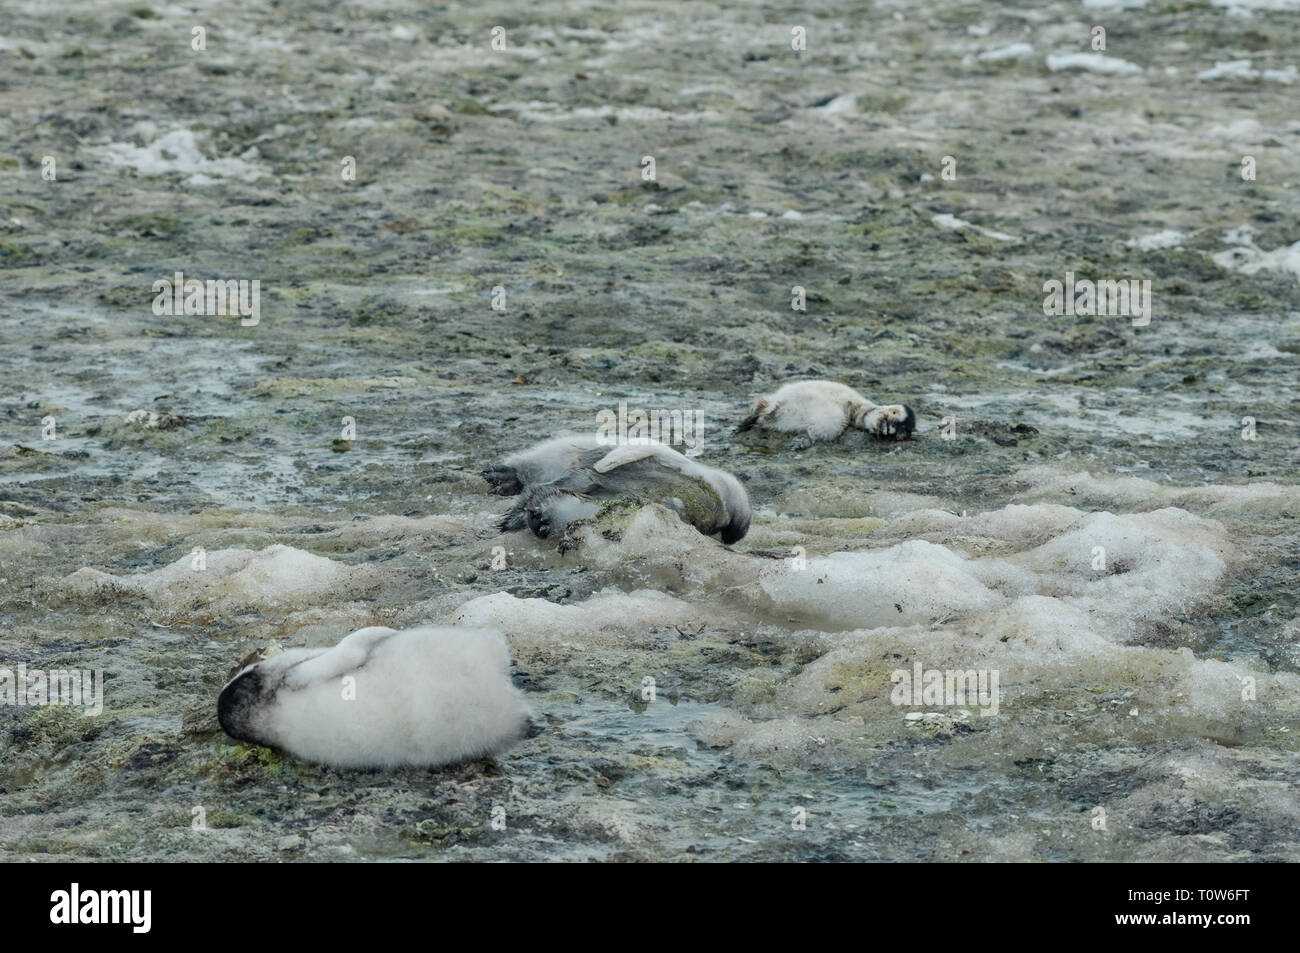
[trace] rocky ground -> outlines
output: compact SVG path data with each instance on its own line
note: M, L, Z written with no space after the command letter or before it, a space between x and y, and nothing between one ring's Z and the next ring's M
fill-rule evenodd
M105 670L104 714L0 705L0 852L8 859L427 859L1298 860L1300 685L1297 622L1300 300L1300 4L1290 1L1002 4L965 2L783 5L503 3L14 3L0 10L0 581L0 664ZM464 620L503 626L542 730L499 760L438 771L340 773L229 741L215 725L215 695L242 657L271 645L328 645L360 625ZM619 402L705 415L704 461L740 475L758 511L750 536L728 550L653 510L609 513L569 551L492 529L504 506L477 474L508 450L564 430L586 430ZM917 439L884 444L857 435L800 453L729 433L751 397L799 376L831 377L919 412ZM945 709L911 719L889 702L890 672L917 659L940 667L999 668L1005 694L997 717ZM155 280L186 277L260 281L261 319L154 313ZM1152 318L1044 314L1044 283L1076 278L1151 280ZM229 573L191 578L180 572L195 547L228 554ZM808 578L780 576L796 546L809 556ZM1093 544L1119 560L1090 576Z

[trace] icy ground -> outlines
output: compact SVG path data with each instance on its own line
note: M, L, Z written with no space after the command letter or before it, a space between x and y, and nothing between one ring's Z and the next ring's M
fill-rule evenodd
M0 665L104 670L104 714L0 705L0 855L7 859L1300 860L1299 379L1300 9L1290 0L748 5L735 3L519 4L43 2L12 0L0 15ZM436 771L340 773L229 741L215 725L215 695L250 653L333 643L357 627L459 620L504 628L542 729L499 760ZM507 501L489 495L477 472L519 445L593 424L616 403L705 414L704 462L736 472L757 507L752 533L728 550L661 511L615 509L558 546L492 530ZM905 444L850 438L801 453L728 434L752 396L811 375L916 407L922 432ZM154 314L152 284L176 273L262 282L261 322ZM1152 320L1043 314L1044 282L1076 278L1152 280ZM893 674L923 669L997 673L997 705L893 704ZM807 50L789 49L793 25L806 26Z

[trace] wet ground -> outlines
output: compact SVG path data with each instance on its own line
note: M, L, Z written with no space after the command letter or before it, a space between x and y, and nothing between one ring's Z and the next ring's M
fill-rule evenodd
M1300 860L1300 658L1296 574L1300 566L1300 121L1296 109L1300 8L1287 0L1102 6L935 2L801 7L683 4L423 4L8 3L0 20L0 666L104 669L104 714L0 705L0 850L7 859L431 859ZM229 741L215 725L215 694L242 657L267 645L329 645L359 626L462 620L503 626L542 730L496 761L436 771L334 772ZM587 431L622 399L634 407L702 412L707 423L702 460L738 474L757 508L751 535L727 550L656 509L609 514L568 549L492 529L505 504L477 475L507 451L562 431ZM751 399L790 379L817 376L916 407L922 431L903 444L852 436L800 453L729 433ZM1000 671L1001 711L890 704L891 671L924 666ZM179 272L200 279L260 280L262 317L155 315L153 283ZM1044 315L1044 282L1076 278L1152 281L1152 317ZM229 575L185 575L193 549L249 551ZM1105 60L1089 58L1096 25L1106 28Z

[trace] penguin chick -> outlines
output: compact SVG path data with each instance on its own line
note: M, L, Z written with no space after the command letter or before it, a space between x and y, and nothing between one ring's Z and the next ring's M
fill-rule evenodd
M237 740L274 747L301 758L343 768L434 766L500 753L522 737L530 723L530 708L509 677L509 653L504 637L494 630L429 626L401 631L383 627L367 627L352 633L331 649L292 649L245 667L224 688L218 699L218 720L228 735Z
M816 380L788 383L770 395L759 397L752 406L750 414L738 425L737 432L744 432L755 426L795 434L789 449L801 450L818 441L833 441L851 426L878 436L904 439L914 432L916 424L915 412L907 405L876 405L848 386L836 382Z
M599 445L595 435L569 435L551 439L526 450L507 456L502 463L482 471L482 476L489 482L493 495L514 496L520 494L526 486L548 483L558 479L574 465L580 453L594 449Z
M700 464L663 444L601 446L580 452L562 475L548 482L524 486L518 500L499 525L503 532L528 528L541 539L563 531L571 522L596 515L604 501L619 499L663 503L705 535L718 534L723 543L732 544L745 536L751 521L751 509L745 488L732 474Z

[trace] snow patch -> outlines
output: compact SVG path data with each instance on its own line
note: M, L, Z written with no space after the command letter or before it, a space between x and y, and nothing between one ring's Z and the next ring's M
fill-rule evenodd
M273 545L261 550L225 549L206 553L198 569L193 554L188 554L160 569L138 575L119 575L84 567L64 578L59 588L62 596L101 599L129 596L143 597L167 612L197 617L237 611L302 608L323 600L335 600L342 589L354 589L370 572L284 545Z
M139 175L152 176L172 174L188 174L187 184L206 185L223 178L232 178L251 182L266 174L255 165L241 158L208 159L201 151L194 133L184 128L169 132L145 147L138 147L129 143L113 143L91 150L114 164L134 169ZM244 153L246 158L256 158L256 147Z
M458 625L493 628L506 632L512 643L580 645L638 642L667 626L687 623L700 613L689 604L660 591L642 590L627 593L611 588L600 592L580 604L562 605L539 598L519 598L500 592L473 599L456 610L448 621Z
M1182 248L1182 244L1186 236L1182 233L1174 230L1165 230L1155 233L1130 239L1125 245L1144 251L1175 248Z
M1247 225L1224 233L1221 240L1230 247L1223 251L1210 255L1211 260L1225 269L1251 275L1263 270L1289 272L1300 278L1300 241L1268 251L1258 248L1254 243L1253 231Z
M1295 82L1298 76L1296 66L1292 65L1282 69L1270 69L1258 70L1253 68L1251 59L1230 61L1217 61L1213 67L1196 73L1197 80L1205 81L1219 79L1242 79L1271 81L1289 85Z
M1019 241L1017 237L978 226L949 214L946 213L932 216L932 222L937 226L954 230L967 229L973 230L1000 241L1012 242Z
M1001 61L1024 58L1033 55L1033 48L1030 44L1021 42L986 51L979 54L978 59L982 61Z
M1081 52L1049 54L1046 58L1046 66L1053 72L1065 70L1081 70L1113 74L1133 74L1142 72L1142 67L1129 61L1097 53Z

